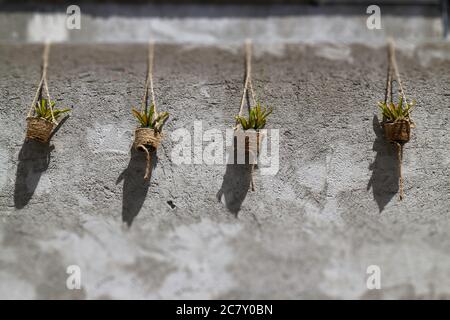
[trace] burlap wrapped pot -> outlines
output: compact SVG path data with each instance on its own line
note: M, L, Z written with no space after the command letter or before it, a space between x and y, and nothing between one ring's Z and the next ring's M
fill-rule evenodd
M386 139L392 142L396 142L402 144L407 142L410 140L410 136L411 126L409 121L405 120L397 120L399 121L391 122L387 122L383 123L384 130L384 134Z
M161 140L161 134L153 129L151 128L138 128L135 130L135 134L134 147L138 150L143 151L145 150L141 150L143 145L146 149L151 150L155 150L159 147Z
M27 129L26 138L36 140L43 143L47 143L50 138L55 125L51 122L42 118L38 117L27 117Z
M149 128L137 128L135 131L135 139L133 145L136 150L142 151L146 153L146 157L147 161L145 174L143 179L149 179L151 172L151 159L150 152L155 151L159 147L161 140L161 134L153 129Z

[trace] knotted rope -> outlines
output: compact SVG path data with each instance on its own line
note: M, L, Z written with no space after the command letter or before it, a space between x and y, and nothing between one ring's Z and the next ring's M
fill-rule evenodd
M150 177L151 169L151 156L149 151L145 145L150 145L156 150L160 143L161 139L161 135L154 132L149 132L149 130L145 128L138 128L135 133L135 145L136 149L144 151L146 154L146 169L144 179L148 179ZM150 121L153 121L156 114L156 106L154 90L153 85L153 71L154 49L154 45L153 41L150 41L148 47L147 73L146 77L144 93L141 105L142 111L145 111L145 114L148 114L148 94L150 89L151 97L151 102L154 107L154 112Z
M53 108L51 104L51 98L49 92L47 78L47 73L49 57L50 47L50 42L46 42L44 48L42 59L42 69L41 78L37 89L28 113L27 118L29 118L33 116L38 99L42 97L42 89L44 88L45 93L48 99L48 104L50 108L52 118L52 122L56 125L58 125L54 117Z
M240 116L242 116L243 112L243 108L245 104L245 101L248 96L248 91L250 91L253 102L256 105L257 102L255 93L254 93L251 76L251 64L252 48L252 44L250 39L248 39L245 43L246 60L245 67L246 72L245 75L245 79L243 93L241 100L239 115ZM238 124L238 122L235 123Z
M407 103L406 94L405 94L403 86L398 69L395 53L395 45L394 41L391 37L389 40L388 38L388 54L389 60L390 70L393 71L394 75L399 86L399 90L403 99L403 103ZM391 89L391 102L392 100L392 87Z
M154 49L154 43L153 41L149 41L148 47L147 68L147 72L145 86L144 97L143 95L141 106L143 111L147 112L148 110L148 92L150 89L151 97L151 101L154 106L155 110L155 114L156 112L156 106L154 90L153 85L153 71Z
M393 95L392 82L395 80L398 84L400 93L403 99L403 103L407 104L407 100L403 85L400 76L398 69L395 53L395 44L393 39L389 37L388 42L388 69L386 89L385 96L385 103L389 102L388 101L388 95L391 103L393 102ZM397 148L398 165L399 177L399 200L402 200L404 196L404 188L402 166L403 144L398 142L394 142Z

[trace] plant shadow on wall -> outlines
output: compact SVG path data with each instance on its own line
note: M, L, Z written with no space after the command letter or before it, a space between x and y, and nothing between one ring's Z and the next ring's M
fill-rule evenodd
M255 191L255 184L253 176L254 171L257 167L257 161L260 151L261 143L264 133L260 131L265 128L267 118L272 112L272 108L263 107L257 98L253 88L251 76L251 67L252 47L251 40L247 40L245 44L245 73L243 93L241 98L239 112L235 117L234 135L232 147L228 149L228 159L234 159L228 162L221 187L217 194L217 199L225 204L228 210L235 214L236 218L251 185L252 191ZM248 117L244 116L244 107L246 103L248 110ZM241 158L244 154L244 159Z
M234 214L237 218L238 213L240 210L241 206L247 195L251 182L252 168L252 164L237 164L237 151L235 147L236 142L228 149L229 159L234 159L234 163L227 163L226 170L223 178L223 182L221 187L217 194L217 199L225 204L228 210ZM236 137L234 137L235 141Z
M16 174L14 196L14 205L16 209L21 209L27 205L31 199L40 180L41 176L48 168L54 146L49 143L43 143L39 141L26 138L19 153ZM50 136L49 140L54 136L59 129L68 118L69 117L64 117L53 131Z
M376 138L373 145L373 149L376 153L374 161L369 168L372 172L372 175L367 186L367 190L372 189L374 198L379 208L379 212L383 211L385 207L397 193L399 189L399 174L397 166L397 160L395 151L391 144L384 138L384 133L382 127L380 126L378 117L375 115L373 118L373 128Z
M146 172L146 155L132 147L131 150L131 157L127 167L119 176L116 182L118 185L123 179L122 213L122 220L129 227L131 226L135 217L139 214L147 195L150 183L152 173L157 164L157 157L156 152L151 152L151 163L152 165L148 179L143 179Z
M42 173L47 170L50 160L50 155L54 147L34 140L25 140L19 154L16 174L14 196L14 204L16 209L21 209L27 205L32 197L39 182Z

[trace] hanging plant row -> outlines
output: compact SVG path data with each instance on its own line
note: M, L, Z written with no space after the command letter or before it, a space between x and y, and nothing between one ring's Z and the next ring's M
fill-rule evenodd
M251 64L252 48L250 40L247 40L245 45L246 61L246 72L243 93L241 101L239 114L235 117L236 121L235 129L235 149L239 146L237 142L244 140L245 156L251 164L251 188L253 192L255 189L255 185L253 175L255 164L260 152L261 142L263 138L263 134L260 130L264 129L266 124L267 118L272 112L272 108L263 107L257 100L253 87L251 75ZM248 117L243 116L244 105L246 100L250 101L249 96L249 91L254 106L249 106Z
M42 75L34 98L27 117L27 129L26 138L35 140L44 143L48 143L54 129L58 125L57 121L62 114L70 111L70 109L55 109L55 102L51 100L48 87L47 78L47 73L50 47L50 43L46 43L44 48L42 70ZM43 98L43 89L45 94L47 98Z
M382 120L380 124L383 129L385 139L397 147L399 178L399 200L404 198L402 167L403 147L411 138L411 129L415 127L414 123L411 118L411 112L415 102L407 99L396 61L394 40L390 39L388 43L388 64L386 86L384 101L377 103L382 113ZM267 120L273 109L262 105L257 98L253 88L251 64L252 52L252 45L249 39L245 44L245 80L239 113L235 117L234 135L235 151L240 145L236 142L244 141L245 158L251 165L251 190L256 190L253 175L256 162L259 156L262 141ZM146 154L146 167L144 179L149 179L151 171L151 153L156 152L161 143L163 135L162 130L169 117L169 112L157 112L153 82L154 43L150 42L148 48L147 73L140 111L133 107L131 111L139 124L135 131L133 148ZM43 52L42 73L39 84L27 116L27 126L26 139L32 139L44 143L48 143L61 115L71 111L67 108L58 109L51 99L48 86L47 75L50 47L50 43L46 43ZM394 81L398 86L398 102L394 101L393 87ZM248 116L244 116L244 106L248 101Z
M145 90L141 105L141 112L132 107L132 113L138 121L140 125L135 131L135 137L133 145L135 149L146 153L147 164L144 179L148 179L150 177L151 169L151 158L150 153L155 152L161 143L162 135L162 129L169 116L169 112L157 112L156 108L155 97L153 86L153 68L154 46L153 42L149 42L148 52L147 75L145 85ZM148 104L148 93L150 89L151 95L151 105Z
M411 136L411 128L416 127L410 116L411 109L415 105L415 101L408 102L406 96L402 82L399 73L395 55L395 46L393 40L389 38L388 45L388 68L386 86L385 97L384 102L378 102L378 105L381 110L383 118L381 125L383 126L385 138L390 142L397 146L398 165L399 175L399 199L402 200L404 196L403 185L402 165L403 149L403 145L409 141ZM393 83L395 80L398 84L400 97L397 105L393 101Z

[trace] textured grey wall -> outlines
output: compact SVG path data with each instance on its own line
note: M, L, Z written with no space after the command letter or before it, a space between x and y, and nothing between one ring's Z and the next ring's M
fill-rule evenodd
M129 157L135 123L129 108L139 103L144 82L146 47L139 45L55 45L51 51L49 75L51 93L62 106L73 106L73 113L53 138L51 150L31 144L23 144L26 112L39 77L42 46L35 45L0 45L1 89L0 130L0 298L274 298L450 298L450 236L449 124L450 112L449 92L450 50L448 43L436 43L397 53L408 94L418 100L414 115L417 126L404 154L405 200L399 203L396 194L395 154L372 123L378 111L375 103L383 98L386 55L384 48L371 48L361 45L291 45L256 48L254 64L254 81L261 100L275 107L268 127L280 129L280 171L274 176L256 175L257 191L249 192L246 170L236 166L176 165L171 162L173 143L170 133L183 126L191 131L193 121L202 120L203 128L230 128L239 107L243 75L243 53L240 47L227 47L163 45L156 47L155 68L156 95L160 110L168 110L171 116L150 184L143 183L143 157ZM66 266L78 264L82 271L82 291L66 290ZM382 290L368 291L366 287L366 267L373 264L380 265L382 272ZM220 189L225 195L225 204L216 199Z

